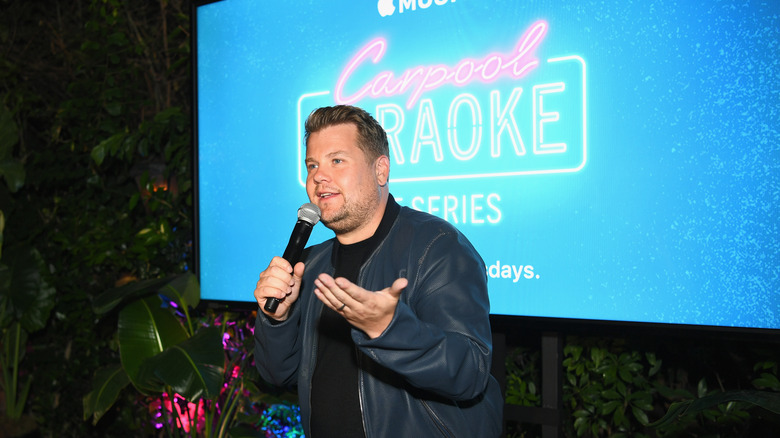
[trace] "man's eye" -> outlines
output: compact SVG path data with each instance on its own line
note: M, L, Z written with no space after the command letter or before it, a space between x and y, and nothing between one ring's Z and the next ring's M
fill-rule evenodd
M333 163L335 164L339 164L343 162L343 160L341 159L335 158L337 159L333 159Z
M317 168L317 165L315 164L308 164L307 166L307 170L310 171L311 171Z

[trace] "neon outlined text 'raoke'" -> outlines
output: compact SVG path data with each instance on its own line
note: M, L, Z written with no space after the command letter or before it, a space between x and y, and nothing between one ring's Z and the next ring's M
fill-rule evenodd
M383 38L376 38L367 43L347 64L340 75L334 93L335 101L340 104L353 104L365 97L390 97L412 91L405 105L408 109L412 108L423 94L446 84L462 86L474 81L489 83L494 81L504 74L517 80L539 65L539 61L534 56L534 50L538 47L547 31L548 25L544 20L538 20L522 35L514 52L508 54L490 53L480 59L464 58L454 66L436 65L410 67L398 77L391 71L381 71L368 82L359 87L357 91L350 95L346 95L344 90L352 75L362 63L369 60L375 65L383 58L388 42Z

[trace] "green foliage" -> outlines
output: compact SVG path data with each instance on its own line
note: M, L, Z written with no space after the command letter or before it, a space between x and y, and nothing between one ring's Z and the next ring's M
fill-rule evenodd
M725 411L721 410L720 412L732 412L739 417L745 418L747 414L742 410L734 409L735 403L743 402L748 404L762 407L776 414L780 414L780 393L752 390L718 392L706 395L696 399L673 403L665 416L651 425L659 428L669 425L683 417L701 413L706 417L714 421L718 421L718 411L713 412L713 408L725 407Z
M743 436L765 436L780 425L780 383L776 348L739 351L735 343L707 348L700 345L694 348L683 343L662 352L672 358L664 360L654 353L636 351L626 339L568 337L564 349L563 372L564 436L590 437L605 436L648 436L671 437L706 436L720 437ZM507 360L508 377L506 403L531 406L521 387L511 382L535 381L539 362L538 351L519 347ZM712 374L703 373L703 363L725 369L732 368L726 380L716 372ZM752 367L745 364L746 358L759 358ZM708 380L718 381L718 387L713 389L707 384ZM706 374L689 381L692 372ZM516 436L529 436L527 427L523 432L516 432ZM742 388L741 384L749 384L752 388Z
M35 1L5 0L0 18L0 97L0 178L0 224L3 231L2 248L23 247L36 248L45 264L48 281L57 292L57 299L42 329L29 335L20 373L31 378L28 408L37 421L40 433L49 436L123 436L140 427L135 398L120 395L116 403L128 404L105 411L111 418L94 427L81 421L81 406L67 402L74 394L83 394L97 369L120 361L115 336L118 313L97 320L87 307L100 292L129 280L164 277L186 271L191 264L192 218L191 159L189 128L189 20L186 12L188 4L178 0L155 2L125 2L113 0L90 0L69 5L53 0ZM114 152L108 149L100 162L94 161L91 151L109 139L123 139Z
M41 330L45 327L54 304L55 291L46 278L46 266L38 251L28 246L13 247L5 251L5 257L8 261L0 265L0 292L0 307L2 311L2 322L12 321L19 322L24 330L31 333Z
M760 373L760 377L754 379L752 382L756 388L764 390L770 390L776 392L780 392L780 379L778 379L778 363L773 361L759 361L754 367L754 371Z
M212 398L218 395L222 386L225 361L224 352L222 348L222 335L220 327L207 327L201 329L194 335L166 349L148 361L148 366L160 381L187 400L198 400L202 398Z
M22 417L32 383L32 375L22 376L22 367L29 334L44 329L54 304L54 289L46 279L47 268L39 252L28 243L22 243L0 252L0 328L2 332L2 348L0 352L0 383L4 396L4 416L18 422ZM23 186L25 173L21 161L16 160L13 153L13 148L18 141L16 126L11 114L4 105L0 105L0 176L4 177L8 192L16 192ZM5 230L5 217L3 210L13 210L5 203L0 203L0 249L5 241L1 238Z
M653 410L653 387L649 379L657 373L662 363L651 353L641 354L635 351L624 351L622 345L612 351L603 341L592 343L571 343L564 347L565 392L569 392L570 396L567 400L567 408L571 410L574 420L573 427L577 436L644 436L640 430L649 423L648 412Z
M118 398L121 392L130 382L129 377L123 368L120 364L115 364L98 369L95 373L91 387L94 388L83 398L83 407L85 418L93 417L95 423L108 411Z
M117 335L122 367L114 365L97 370L93 383L93 390L83 398L84 419L92 417L96 424L115 401L119 393L129 382L142 394L162 397L163 393L179 395L190 402L197 403L201 398L212 399L219 395L223 383L225 359L222 343L222 330L218 327L199 326L197 331L188 331L186 327L195 327L190 320L183 326L173 310L198 304L199 292L191 274L186 274L177 278L164 281L156 279L131 284L107 291L104 296L96 299L98 312L110 312L119 307ZM161 300L159 294L166 297L166 301Z
M194 314L190 311L199 304L199 287L193 275L185 274L179 276L135 282L107 291L94 299L93 308L99 316L106 317L118 312L117 340L122 364L98 368L92 383L92 391L83 398L84 418L98 424L129 385L136 390L138 404L148 405L149 409L158 412L161 419L153 426L150 415L147 426L142 426L142 433L151 433L155 427L164 427L169 435L180 436L216 437L257 435L256 425L262 422L253 406L276 400L254 384L259 378L250 357L253 339L247 321L251 315L242 317L229 312Z
M16 420L21 418L32 381L28 375L24 383L20 382L19 366L23 358L28 336L26 331L22 328L20 322L14 322L4 329L2 340L2 350L0 353L0 368L2 372L2 389L5 396L5 410L4 415L8 418Z
M139 299L129 304L120 312L118 327L118 340L121 362L132 383L141 393L146 394L164 391L164 385L155 383L152 376L142 372L143 366L147 360L180 343L187 339L187 333L176 318L169 310L162 308L162 300L156 296L152 296Z
M539 361L540 355L540 351L527 348L516 348L507 358L505 362L507 381L505 403L522 406L538 407L541 406L541 399L538 390L541 379L541 373L537 365Z
M13 149L19 141L18 129L13 119L12 113L4 104L4 99L0 99L0 175L4 180L10 192L15 193L23 186L25 178L25 171L22 162L15 158L13 153Z

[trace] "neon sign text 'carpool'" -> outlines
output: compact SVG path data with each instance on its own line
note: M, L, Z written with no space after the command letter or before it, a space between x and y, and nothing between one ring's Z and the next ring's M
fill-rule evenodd
M387 97L402 94L412 90L406 104L407 108L412 108L424 93L446 84L452 84L456 86L463 86L473 81L492 82L504 74L516 79L520 78L540 64L533 54L534 49L539 45L547 31L548 26L546 22L541 20L536 22L523 34L514 52L506 55L495 53L488 54L480 60L465 58L452 67L441 65L419 66L408 69L396 79L392 71L382 71L352 95L344 96L345 85L359 65L369 59L375 64L381 60L388 44L384 38L377 38L369 42L350 60L338 79L334 94L336 102L342 104L352 104L367 96L375 97Z

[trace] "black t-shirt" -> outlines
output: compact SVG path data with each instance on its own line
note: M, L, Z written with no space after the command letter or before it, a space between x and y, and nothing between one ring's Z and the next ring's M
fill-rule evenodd
M317 362L312 379L311 396L311 438L365 438L359 397L358 382L358 362L360 355L351 337L352 326L339 314L324 305L318 327ZM335 241L331 260L336 271L334 277L343 277L356 284L361 267L388 233L401 208L394 200L391 195L381 222L373 236L363 241L348 245L342 245ZM362 356L359 360L369 360Z

